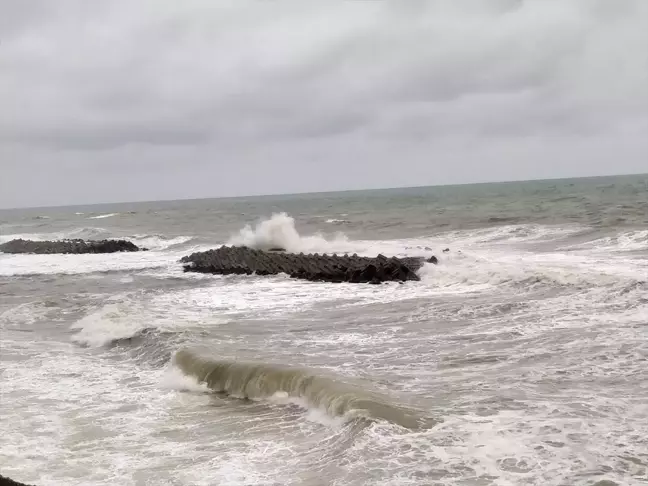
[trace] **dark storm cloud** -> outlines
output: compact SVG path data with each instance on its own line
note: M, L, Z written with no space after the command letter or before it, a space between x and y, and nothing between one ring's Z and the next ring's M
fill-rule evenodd
M0 0L0 107L0 161L3 171L0 206L184 197L442 183L643 171L648 170L646 136L648 125L648 2L641 0L506 0L457 2L446 0L296 2L186 1L130 1L88 2L77 0L12 2ZM176 183L181 178L197 180L192 185Z

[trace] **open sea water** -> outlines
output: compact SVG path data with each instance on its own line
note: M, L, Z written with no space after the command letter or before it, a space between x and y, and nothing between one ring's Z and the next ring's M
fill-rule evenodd
M118 204L0 211L0 243L13 239L127 238L150 252L101 255L0 255L0 472L19 481L48 485L648 485L648 175L614 177L243 198ZM180 257L224 244L245 244L253 247L282 246L291 251L439 257L439 264L422 267L420 282L378 285L312 283L283 277L223 276L183 273Z

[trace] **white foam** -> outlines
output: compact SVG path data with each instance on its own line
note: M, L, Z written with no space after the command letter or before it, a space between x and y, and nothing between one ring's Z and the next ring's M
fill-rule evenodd
M351 416L331 416L324 408L311 405L306 398L291 396L286 392L280 391L265 399L271 403L283 406L292 405L297 407L304 411L306 420L317 424L336 429L340 429Z
M598 238L594 240L576 244L563 246L561 249L566 250L591 250L597 252L628 252L648 250L648 230L634 230L615 235Z
M145 329L155 329L161 331L177 331L198 326L205 328L222 324L227 321L213 312L201 312L200 307L189 301L173 300L181 297L178 293L156 295L151 298L146 298L139 293L129 293L121 295L115 295L105 303L87 314L69 327L73 330L78 331L73 337L73 341L91 347L100 347L119 339L134 337ZM188 302L185 306L181 302Z
M0 243L4 243L16 239L22 239L36 241L71 239L95 239L106 238L110 236L110 233L105 228L91 227L81 227L63 231L47 233L33 233L11 234L0 235Z
M133 337L150 325L143 314L141 305L130 300L109 303L82 318L71 326L71 329L80 331L72 337L75 342L93 347L100 347L110 343L115 340Z
M331 240L327 240L323 235L302 236L296 231L294 219L285 213L274 214L270 219L261 221L253 228L247 225L236 235L229 240L228 244L247 246L251 248L266 250L273 248L282 248L290 252L322 252L345 251L349 246L348 240L344 234L338 234Z
M110 213L106 214L102 214L88 217L88 219L103 219L113 217L118 215L121 213Z
M535 243L539 242L550 241L568 236L582 231L584 227L577 225L551 225L529 224L522 224L520 225L513 225L497 226L485 228L479 228L472 230L456 230L447 232L436 236L436 238L443 239L450 243L457 243L465 246L480 245L486 244L493 245L499 244L506 245L513 243Z
M123 238L132 242L141 248L146 248L150 250L163 250L175 246L181 245L192 240L192 236L180 236L172 238L167 238L161 235L151 235L140 234Z
M72 239L83 239L87 240L108 239L124 239L132 242L140 247L152 250L163 250L175 246L179 246L192 240L192 236L180 236L169 238L162 235L157 235L137 234L125 237L113 236L107 229L96 227L81 227L57 232L47 233L33 233L0 235L0 243L4 243L16 239L22 239L36 241L42 241Z
M0 254L0 276L15 276L65 274L70 275L114 271L137 270L168 267L178 268L174 272L180 272L181 267L177 262L181 255L177 253L150 252L136 252L105 254L66 254L44 255L20 254Z
M185 391L203 393L210 393L211 391L205 383L199 383L194 377L186 375L174 365L167 366L163 375L160 380L160 384L163 388L181 391Z

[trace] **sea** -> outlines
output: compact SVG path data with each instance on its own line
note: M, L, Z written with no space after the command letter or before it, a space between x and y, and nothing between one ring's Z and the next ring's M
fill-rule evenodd
M648 485L648 175L627 176L222 199L145 202L0 211L0 243L16 238L39 240L125 238L150 251L99 255L0 255L0 474L37 486L102 485L462 485L599 485ZM418 271L422 281L377 285L309 282L278 276L218 276L183 272L180 257L225 244L285 248L290 252L438 257L439 265L427 264Z

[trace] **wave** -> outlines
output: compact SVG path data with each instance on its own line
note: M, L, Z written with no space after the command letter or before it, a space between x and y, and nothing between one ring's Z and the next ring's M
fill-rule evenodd
M535 290L565 288L578 289L586 291L594 288L610 291L643 282L646 278L648 266L635 259L611 255L582 254L555 252L534 253L507 249L478 248L461 251L453 251L443 254L439 265L425 264L418 272L424 282L437 290L442 289L465 292L491 290L496 287L503 291L526 292Z
M161 250L180 245L191 241L193 237L189 236L181 236L169 238L162 235L157 235L137 234L126 237L121 237L115 236L109 231L103 228L95 227L82 227L65 231L49 233L9 234L0 236L0 243L6 242L16 239L23 239L37 241L53 240L76 239L92 240L105 239L125 239L132 242L137 245L152 250Z
M261 221L253 228L248 224L236 235L229 240L228 245L239 245L262 250L268 250L274 248L282 248L290 252L334 252L353 251L349 246L349 241L345 235L338 233L332 241L319 234L308 236L301 236L296 229L294 219L285 213L274 213L271 218Z
M497 244L520 243L534 243L552 241L581 233L585 228L575 225L557 226L551 225L529 224L512 224L508 225L483 228L478 228L471 230L455 230L437 235L440 238L444 238L449 241L457 241L465 245L470 244Z
M72 336L72 340L83 347L106 348L111 348L126 352L132 357L145 362L150 365L161 365L168 362L172 355L172 351L177 345L175 341L182 329L174 327L174 323L163 320L138 300L125 295L124 300L109 303L88 314L71 325L70 329L78 332Z
M560 249L565 250L591 250L595 252L603 252L607 251L620 252L625 252L644 251L648 250L648 230L634 230L615 235L607 236L584 242L565 246Z
M12 234L0 235L0 243L7 242L16 239L23 239L37 241L71 239L106 239L111 234L106 229L94 227L82 227L70 230L50 233L30 233Z
M190 236L181 236L170 238L160 235L151 235L140 234L123 238L132 242L140 247L147 248L150 250L163 250L172 247L178 246L190 241L194 238Z
M85 346L94 347L100 347L143 336L150 331L150 325L144 319L138 318L145 310L135 302L128 300L120 302L111 302L80 319L71 326L71 330L79 330L73 337L73 341Z
M346 224L350 223L350 221L345 219L341 219L331 218L332 219L327 219L325 222L329 224Z
M329 416L350 419L359 417L372 420L383 420L410 429L433 426L431 419L422 417L417 411L391 404L387 398L366 391L359 387L316 374L310 370L270 364L209 359L187 349L181 349L174 354L173 362L184 374L194 378L198 383L207 385L211 390L239 398L271 400L286 397L302 402L308 407L326 411Z
M150 251L148 252L132 252L113 254L52 254L36 255L28 254L6 255L0 252L0 276L7 276L11 277L45 275L77 275L97 273L103 273L163 269L166 276L184 276L181 267L176 264L182 252L173 252L167 253Z
M107 214L102 214L88 217L88 219L103 219L117 216L121 213L109 213Z

